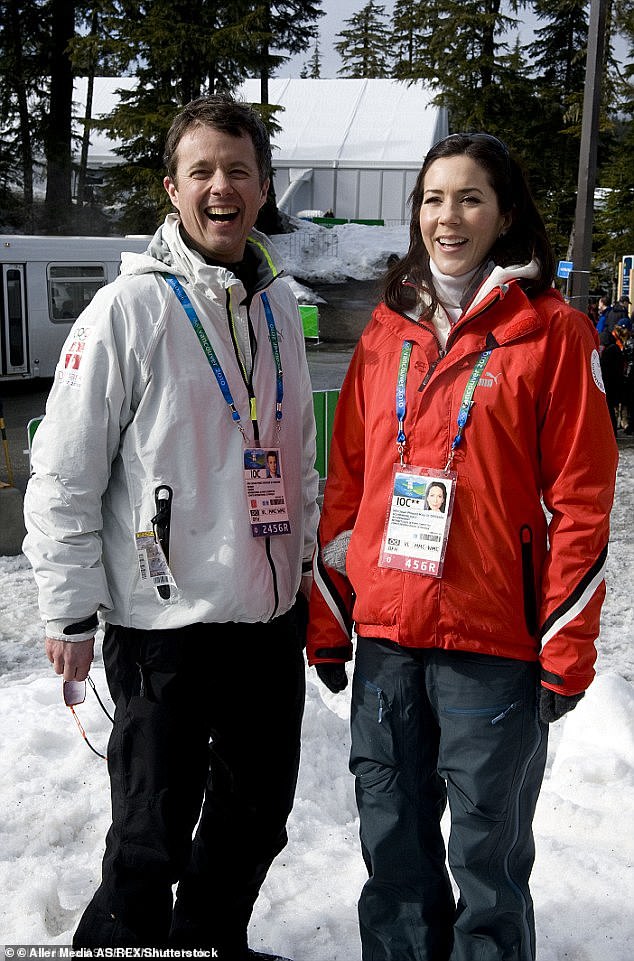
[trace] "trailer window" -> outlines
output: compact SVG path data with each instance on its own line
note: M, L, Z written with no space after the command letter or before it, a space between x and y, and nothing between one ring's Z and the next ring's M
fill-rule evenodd
M48 295L50 319L54 322L67 323L76 319L93 298L97 290L106 284L105 265L56 264L48 266Z

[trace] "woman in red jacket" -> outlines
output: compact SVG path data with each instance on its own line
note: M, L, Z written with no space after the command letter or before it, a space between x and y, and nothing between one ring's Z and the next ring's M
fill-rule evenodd
M616 466L616 449L605 400L595 332L587 316L567 306L552 286L555 260L519 164L497 138L481 133L450 135L428 153L413 192L409 251L387 274L384 295L356 349L337 406L317 554L309 636L309 660L331 691L345 688L353 625L357 634L351 716L351 769L355 776L363 855L370 875L358 902L364 961L534 961L535 935L529 879L534 857L532 821L544 771L548 725L577 704L593 677ZM459 896L455 904L439 822L448 800L451 817L448 862ZM445 512L425 511L426 494L440 482L446 490Z

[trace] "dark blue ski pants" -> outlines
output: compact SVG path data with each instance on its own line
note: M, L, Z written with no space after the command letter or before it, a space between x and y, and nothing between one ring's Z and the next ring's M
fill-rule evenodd
M359 637L353 682L351 768L355 776L362 850L369 874L358 904L364 961L535 961L534 918L529 879L534 859L532 822L546 762L547 730L537 713L538 664L492 656L451 651L406 649L392 643ZM456 906L448 873L440 821L448 800L451 820L447 862L460 895Z

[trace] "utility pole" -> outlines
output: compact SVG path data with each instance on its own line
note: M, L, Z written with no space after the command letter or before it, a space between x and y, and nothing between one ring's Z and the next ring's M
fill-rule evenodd
M572 254L573 269L571 275L571 305L586 313L588 305L592 252L592 236L594 213L594 198L597 170L597 158L600 106L607 19L610 0L591 0L586 70L578 176L577 197Z

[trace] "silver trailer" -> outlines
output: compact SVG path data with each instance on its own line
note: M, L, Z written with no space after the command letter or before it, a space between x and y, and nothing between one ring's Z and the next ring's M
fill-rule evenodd
M119 271L121 251L143 252L148 246L149 236L105 237L0 235L0 381L53 377L60 351L73 322L92 299L97 289L114 280Z

